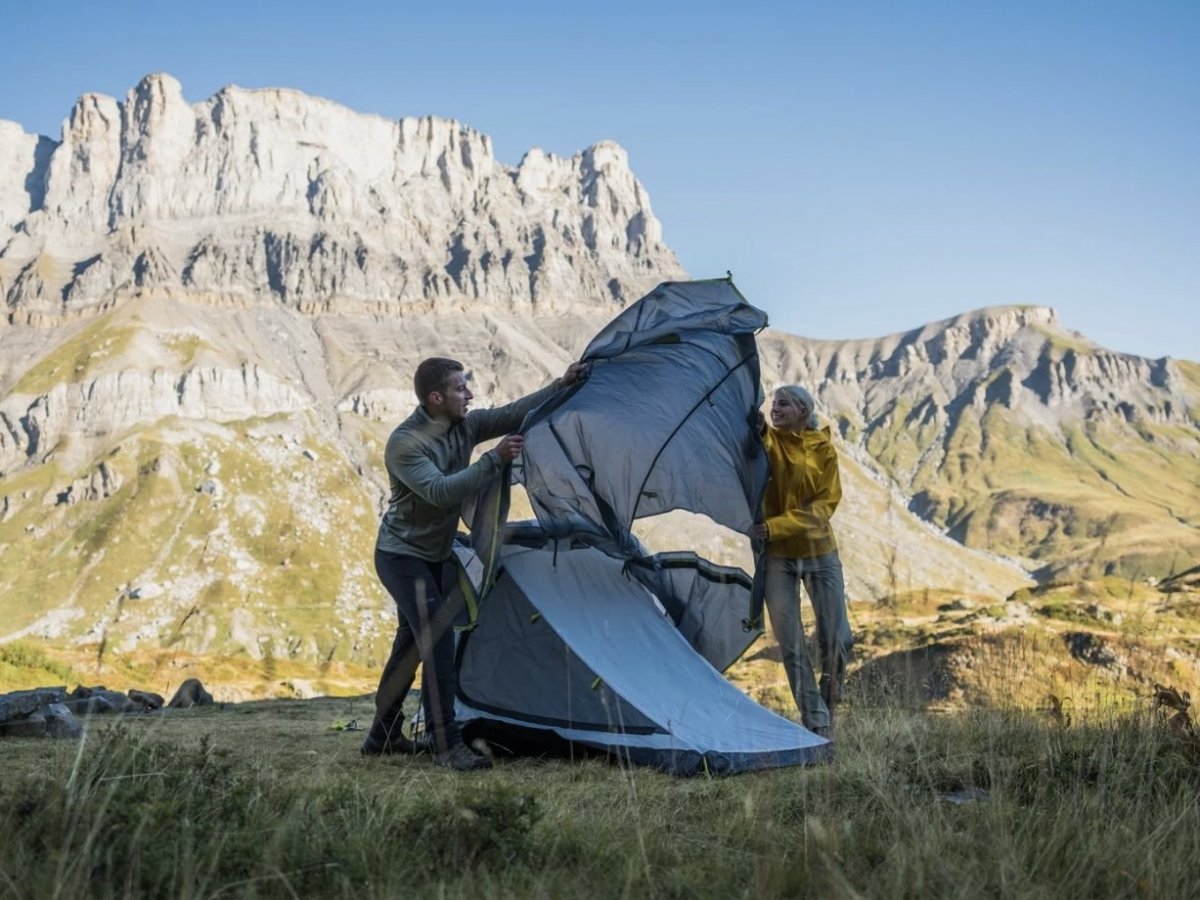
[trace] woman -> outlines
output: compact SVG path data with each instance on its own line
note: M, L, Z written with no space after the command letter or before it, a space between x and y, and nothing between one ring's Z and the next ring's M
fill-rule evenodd
M793 694L805 727L821 735L828 735L852 647L841 564L830 520L842 497L838 463L828 427L820 428L809 391L793 384L776 390L770 412L771 426L762 429L772 473L764 501L765 521L752 527L750 537L767 542L766 606ZM799 586L802 581L814 608L821 669L820 688L816 683L800 616Z

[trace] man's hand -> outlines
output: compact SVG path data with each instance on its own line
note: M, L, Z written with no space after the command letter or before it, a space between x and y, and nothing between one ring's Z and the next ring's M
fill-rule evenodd
M508 463L519 457L523 449L524 437L519 434L510 434L501 438L494 449L495 449L502 463Z
M590 367L590 363L580 361L571 364L560 378L560 384L564 387L569 386L582 379L585 378Z
M764 523L758 523L752 526L747 533L750 539L764 541L769 539L769 527Z

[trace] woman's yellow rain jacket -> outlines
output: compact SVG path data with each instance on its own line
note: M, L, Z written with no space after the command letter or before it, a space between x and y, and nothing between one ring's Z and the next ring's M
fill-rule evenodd
M765 521L769 531L768 552L771 556L787 558L810 558L837 551L837 546L830 520L842 497L838 462L829 427L794 432L777 430L767 426L762 433L769 459L771 475L764 501Z

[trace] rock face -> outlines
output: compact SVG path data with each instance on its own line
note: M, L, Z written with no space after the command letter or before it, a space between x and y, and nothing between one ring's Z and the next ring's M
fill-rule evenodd
M853 410L860 426L870 429L885 411L895 408L902 397L910 400L912 420L945 413L949 407L968 405L980 410L996 406L1019 413L1042 425L1057 427L1067 422L1104 417L1190 425L1197 420L1195 386L1177 361L1166 358L1154 360L1106 350L1062 326L1053 308L1016 306L982 309L906 332L874 340L800 341L777 333L764 342L771 352L771 369L792 372L820 385L823 397L840 412Z
M56 445L64 435L93 436L117 433L135 424L169 418L230 420L300 411L310 406L311 400L270 372L250 362L230 367L192 368L177 374L160 368L147 372L141 367L103 373L83 382L61 382L34 397L19 392L0 402L0 468L24 457L38 457ZM72 502L79 497L92 498L113 488L113 473L98 470L86 476L86 485L71 485L62 502Z
M57 144L48 138L27 134L15 123L0 121L0 233L6 233L33 210L41 207L44 201L44 187L49 158Z
M176 79L156 74L141 81L122 101L88 93L75 104L58 144L0 122L0 236L0 293L14 322L40 322L98 309L139 291L192 297L225 304L282 304L300 310L359 309L387 315L483 300L491 309L553 311L579 304L609 303L614 309L640 296L646 282L682 274L622 147L603 141L566 160L533 149L514 169L495 160L490 139L457 122L432 117L388 121L293 91L224 89L204 102L188 104Z

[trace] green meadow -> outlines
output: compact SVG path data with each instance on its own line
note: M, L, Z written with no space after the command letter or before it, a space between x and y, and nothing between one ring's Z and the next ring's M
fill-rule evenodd
M81 742L9 739L0 762L0 895L16 898L129 897L590 897L934 897L1177 898L1197 895L1200 851L1200 741L1145 704L1131 711L1093 710L1068 723L1048 715L999 709L942 715L854 698L839 720L832 763L729 777L680 779L604 759L498 759L493 771L462 775L435 768L423 757L363 759L356 750L362 733L336 729L370 719L368 697L298 701L263 701L91 722Z

